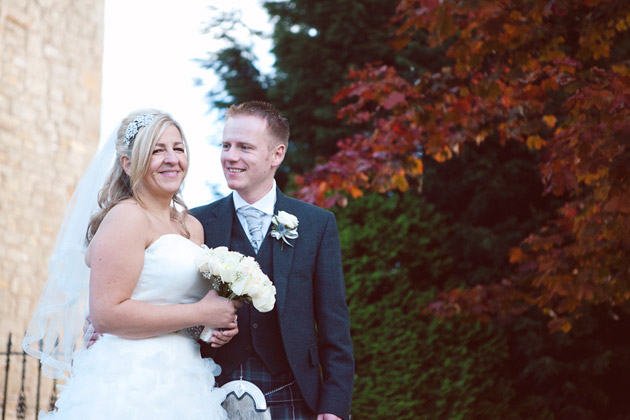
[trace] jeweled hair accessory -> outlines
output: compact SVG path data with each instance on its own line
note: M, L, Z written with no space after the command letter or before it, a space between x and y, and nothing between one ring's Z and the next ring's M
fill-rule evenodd
M137 134L140 128L148 126L153 122L155 118L155 114L142 114L135 118L127 127L124 139L125 144L129 147L132 141Z

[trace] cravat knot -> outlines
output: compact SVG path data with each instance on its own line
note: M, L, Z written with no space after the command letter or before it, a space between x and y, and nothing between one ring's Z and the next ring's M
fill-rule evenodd
M247 222L248 229L250 237L250 241L256 253L257 253L261 244L263 240L263 233L262 229L263 225L263 216L266 214L252 206L245 206L238 209L238 212L244 216Z

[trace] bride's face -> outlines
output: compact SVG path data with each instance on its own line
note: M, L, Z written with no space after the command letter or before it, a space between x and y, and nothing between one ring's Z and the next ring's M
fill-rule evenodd
M152 152L148 169L143 179L143 187L147 189L151 194L158 195L168 195L172 197L179 189L185 177L188 167L188 161L184 144L180 133L176 126L170 124L165 130L158 140Z

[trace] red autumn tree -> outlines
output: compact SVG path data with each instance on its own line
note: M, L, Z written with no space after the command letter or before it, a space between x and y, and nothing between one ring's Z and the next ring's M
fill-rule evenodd
M453 64L438 71L403 78L396 69L374 63L349 73L350 84L338 92L335 100L345 103L338 115L357 127L356 136L338 141L339 152L308 175L296 178L301 198L329 207L362 195L364 191L408 190L411 180L422 175L422 159L447 160L471 142L479 143L492 136L502 142L518 141L540 152L540 174L547 194L555 194L567 200L555 220L539 232L535 232L509 254L515 268L513 277L488 286L446 292L431 308L440 313L459 311L485 316L514 310L519 302L537 306L550 316L550 327L567 331L573 318L589 305L624 305L630 298L630 105L630 5L624 0L482 0L461 2L453 0L402 0L391 24L396 34L391 47L401 49L419 32L427 33L432 47L444 46Z

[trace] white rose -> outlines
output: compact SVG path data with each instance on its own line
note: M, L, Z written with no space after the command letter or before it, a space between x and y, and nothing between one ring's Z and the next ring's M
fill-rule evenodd
M221 277L221 270L223 266L223 261L215 255L210 255L206 260L207 269L203 270L200 267L200 271L208 272L212 275L217 277Z
M256 260L252 257L244 257L239 263L239 271L245 276L254 276L258 273L262 273L259 265Z
M195 260L198 270L203 273L204 272L208 272L209 270L209 262L206 254L200 254Z
M277 219L279 223L284 225L287 229L294 229L298 227L298 221L297 217L293 215L283 211L279 211L278 216L277 214Z
M231 286L235 279L237 270L233 266L227 265L222 265L220 268L219 272L219 276L222 282L227 284Z
M275 298L276 290L274 285L270 284L262 288L262 292L256 298L252 297L252 303L256 309L262 312L268 312L272 310L275 304L276 299Z
M236 280L232 286L232 290L239 295L247 295L251 297L252 293L256 293L258 277L265 276L255 259L251 257L245 257L240 260L238 270L239 273Z
M220 275L219 272L223 260L224 250L227 251L227 248L225 247L210 249L205 245L201 245L202 251L196 260L197 266L199 271L203 273L209 273L216 276Z
M232 290L235 294L239 296L250 295L249 293L253 286L253 277L249 276L245 276L240 273L239 274L234 281L230 286Z
M264 279L267 279L267 276L262 273L262 271L257 271L259 272L251 276L250 275L250 280L247 285L247 289L245 291L246 294L252 298L258 297L262 292L264 285Z
M234 252L230 252L225 254L223 259L222 259L219 271L219 275L224 283L228 284L232 284L236 280L238 269L239 262L241 258L240 254Z
M197 254L195 258L195 262L199 271L203 272L208 270L208 257L210 254L210 250L204 245L202 245L200 250Z
M228 255L231 253L228 249L227 247L223 246L222 247L218 247L216 248L210 249L210 253L218 258L223 259Z

